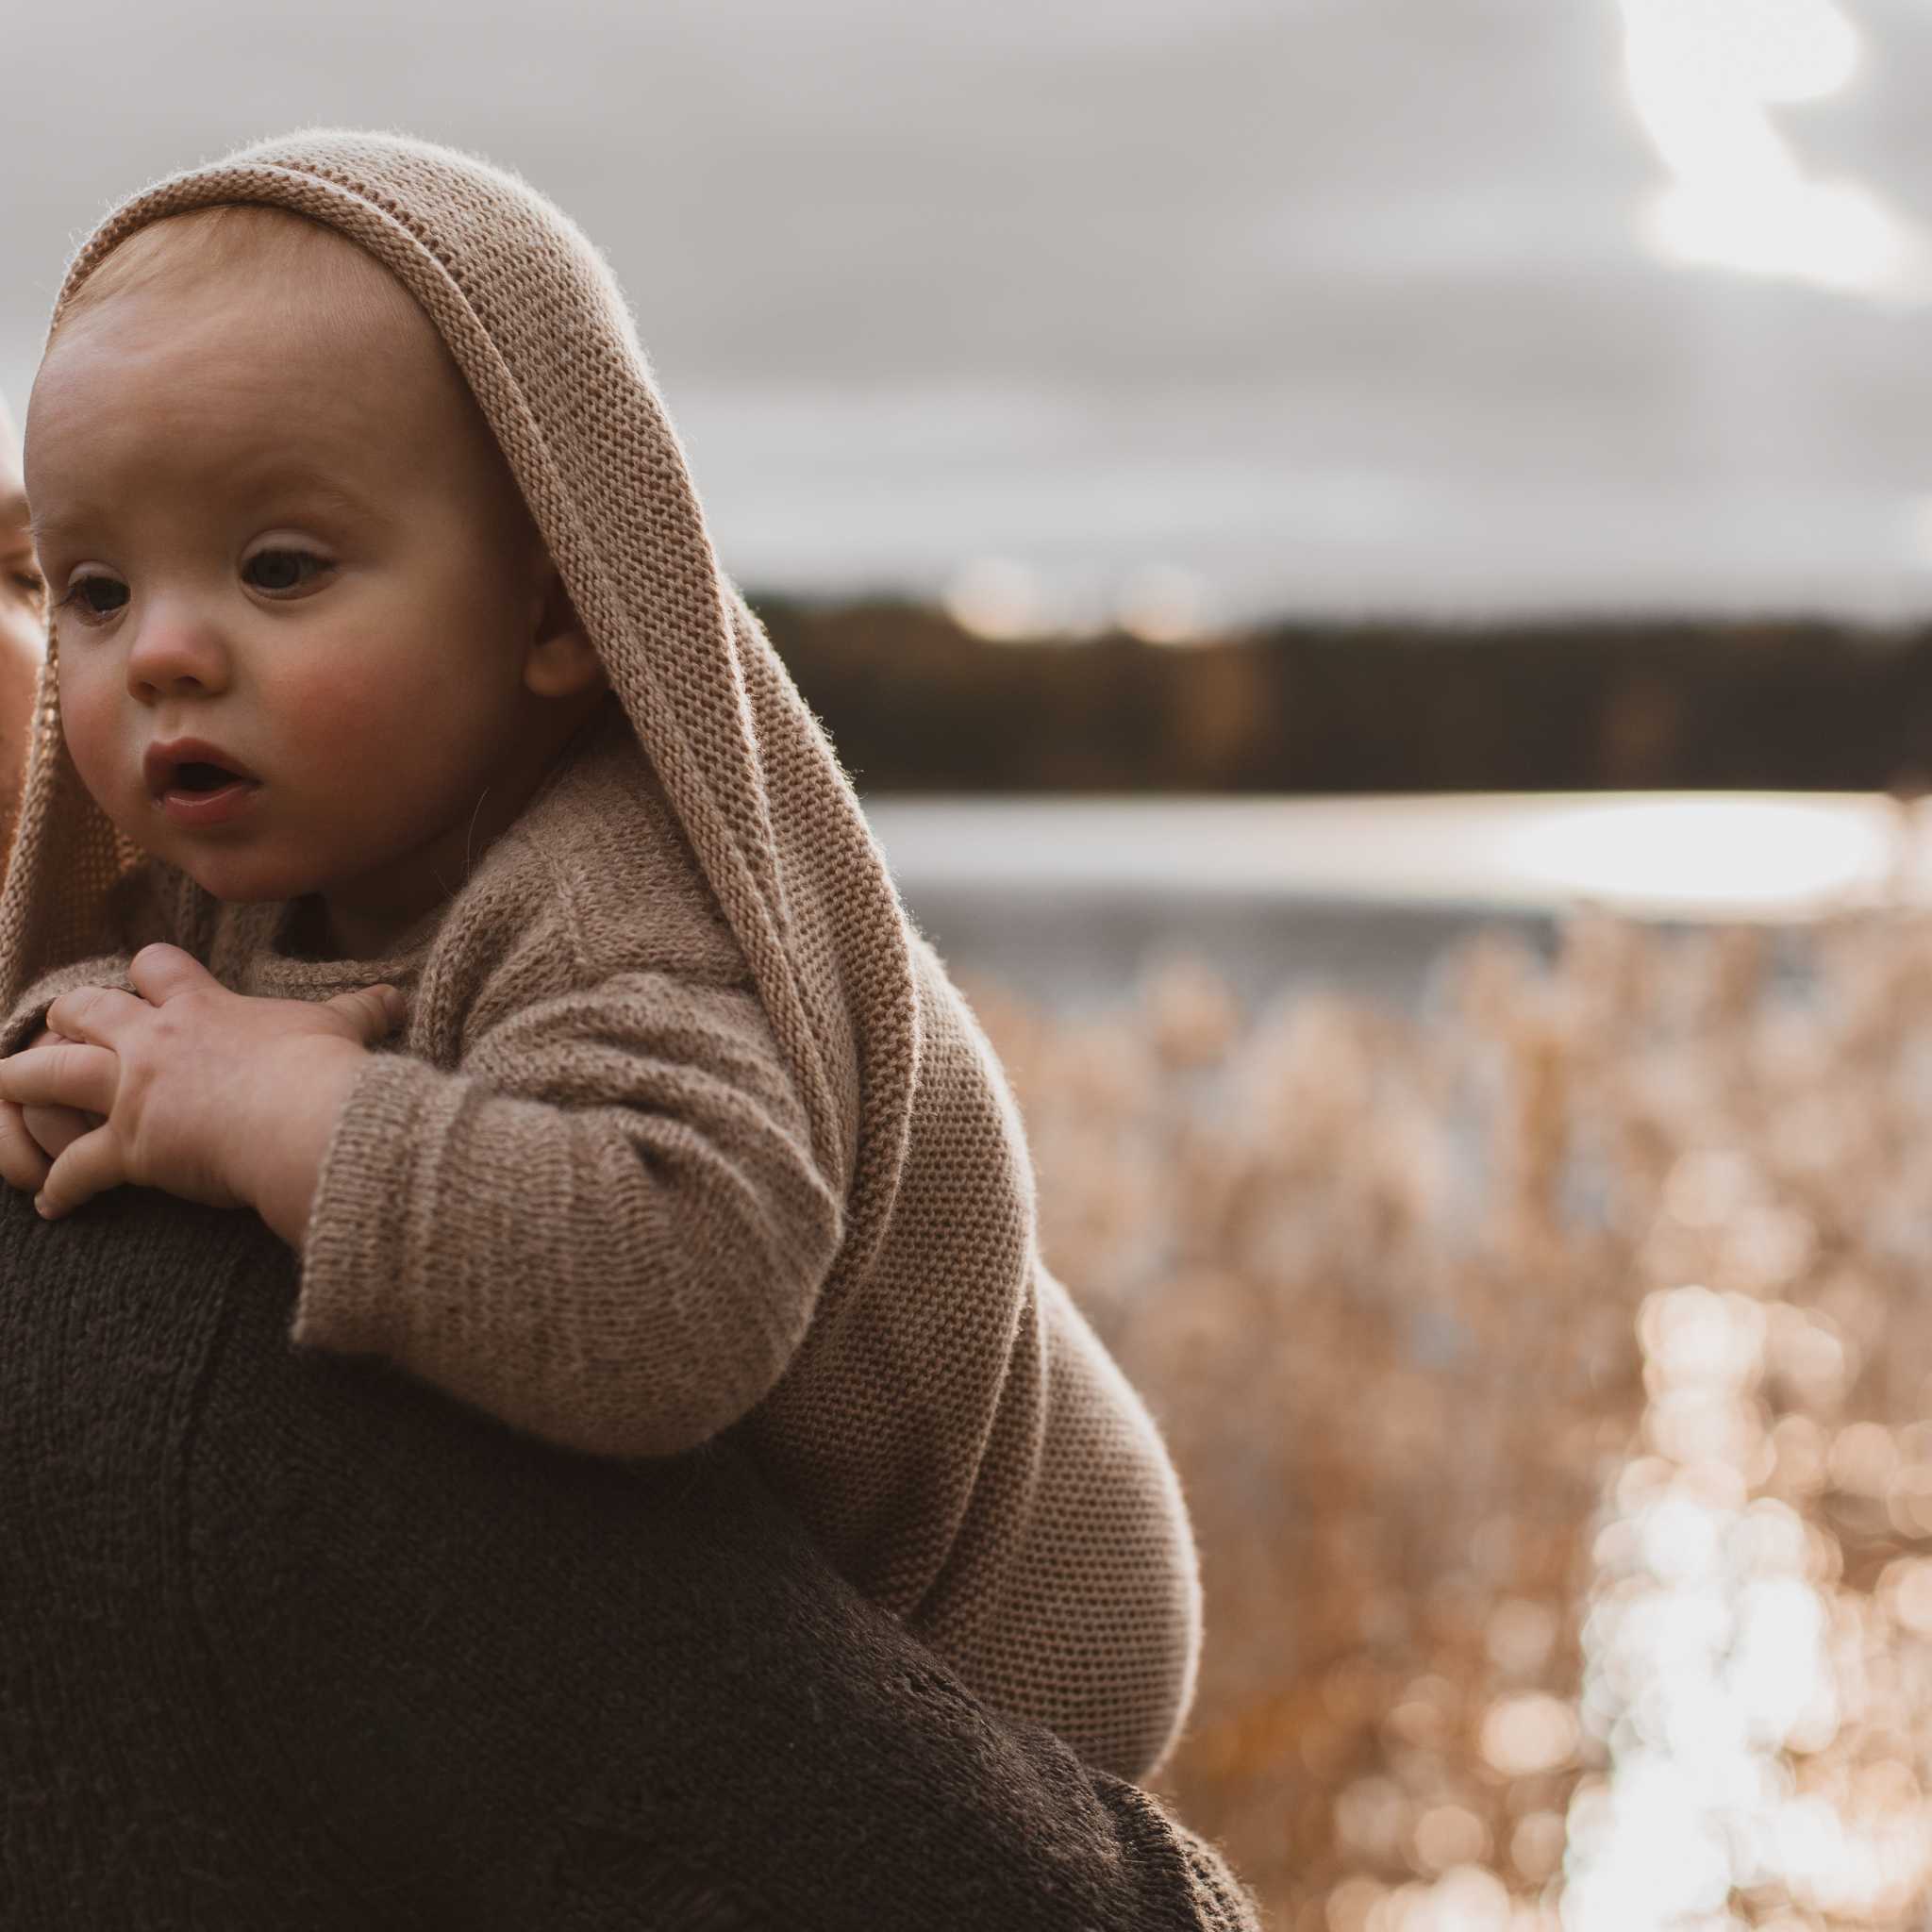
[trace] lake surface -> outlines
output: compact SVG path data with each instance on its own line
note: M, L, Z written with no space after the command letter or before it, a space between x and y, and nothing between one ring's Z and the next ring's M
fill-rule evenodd
M1503 924L1545 946L1567 913L1592 907L1671 924L1802 921L1854 908L1932 901L1932 825L1924 808L1869 794L1649 793L1320 799L987 797L890 798L867 810L912 914L955 969L993 973L1033 996L1070 1008L1117 998L1150 960L1181 952L1209 958L1248 1001L1296 984L1336 984L1410 1005L1446 947L1479 926Z

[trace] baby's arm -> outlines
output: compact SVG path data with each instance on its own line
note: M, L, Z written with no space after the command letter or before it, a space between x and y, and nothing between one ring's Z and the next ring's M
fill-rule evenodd
M372 1056L342 1106L322 1163L305 1237L294 1339L331 1349L380 1354L467 1402L558 1444L614 1456L673 1455L711 1438L755 1406L790 1362L842 1236L841 1194L816 1166L808 1120L758 999L751 989L638 969L517 1008L469 1041L454 1072L406 1055Z

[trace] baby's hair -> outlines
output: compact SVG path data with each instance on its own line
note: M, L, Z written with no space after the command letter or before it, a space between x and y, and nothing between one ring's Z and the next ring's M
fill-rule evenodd
M415 311L416 304L400 283L362 250L324 225L289 210L258 204L220 204L160 219L136 231L112 249L60 308L54 332L108 298L160 287L210 280L239 269L263 274L325 321L362 321L374 311Z

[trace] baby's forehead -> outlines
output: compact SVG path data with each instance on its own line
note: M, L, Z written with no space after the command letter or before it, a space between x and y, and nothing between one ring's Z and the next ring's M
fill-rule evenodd
M197 314L251 325L265 345L283 338L304 338L346 358L376 354L379 367L406 367L410 351L423 370L441 369L448 357L435 325L395 277L361 248L325 225L278 208L251 205L222 205L158 221L135 232L108 254L69 297L57 323L56 338L74 322L106 307L142 302L175 326Z
M242 405L251 413L307 396L311 408L347 418L368 410L397 413L413 432L475 413L474 400L433 323L398 281L359 247L316 224L274 208L225 206L158 222L135 233L103 259L62 308L35 393L35 416L44 422L43 393L98 395L104 380L145 408L174 406L181 413Z
M402 319L420 312L400 283L367 252L328 226L283 208L253 204L222 204L151 222L119 242L86 275L63 306L62 318L111 296L145 290L216 285L239 298L251 293L296 296L325 308L357 306Z
M27 437L37 499L50 495L49 528L59 525L64 500L119 502L155 497L166 477L197 498L252 489L285 472L349 479L365 500L404 502L412 491L474 493L514 521L525 512L501 450L438 328L403 286L361 248L316 224L275 210L227 207L151 224L108 255L62 309L35 390Z

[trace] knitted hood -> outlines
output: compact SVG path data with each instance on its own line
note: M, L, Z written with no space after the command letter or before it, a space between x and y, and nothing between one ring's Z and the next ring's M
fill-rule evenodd
M74 258L54 318L116 244L153 221L219 203L277 206L327 225L369 252L406 287L437 326L490 423L618 696L742 949L808 1109L820 1170L845 1186L848 1263L875 1242L905 1155L919 1015L908 928L883 861L834 753L761 629L717 563L679 444L651 378L631 315L607 262L567 215L511 174L438 144L391 135L319 128L271 141L159 181L108 214ZM0 1012L48 969L115 951L108 894L143 857L90 797L63 744L54 644L42 673L16 848L0 897Z

